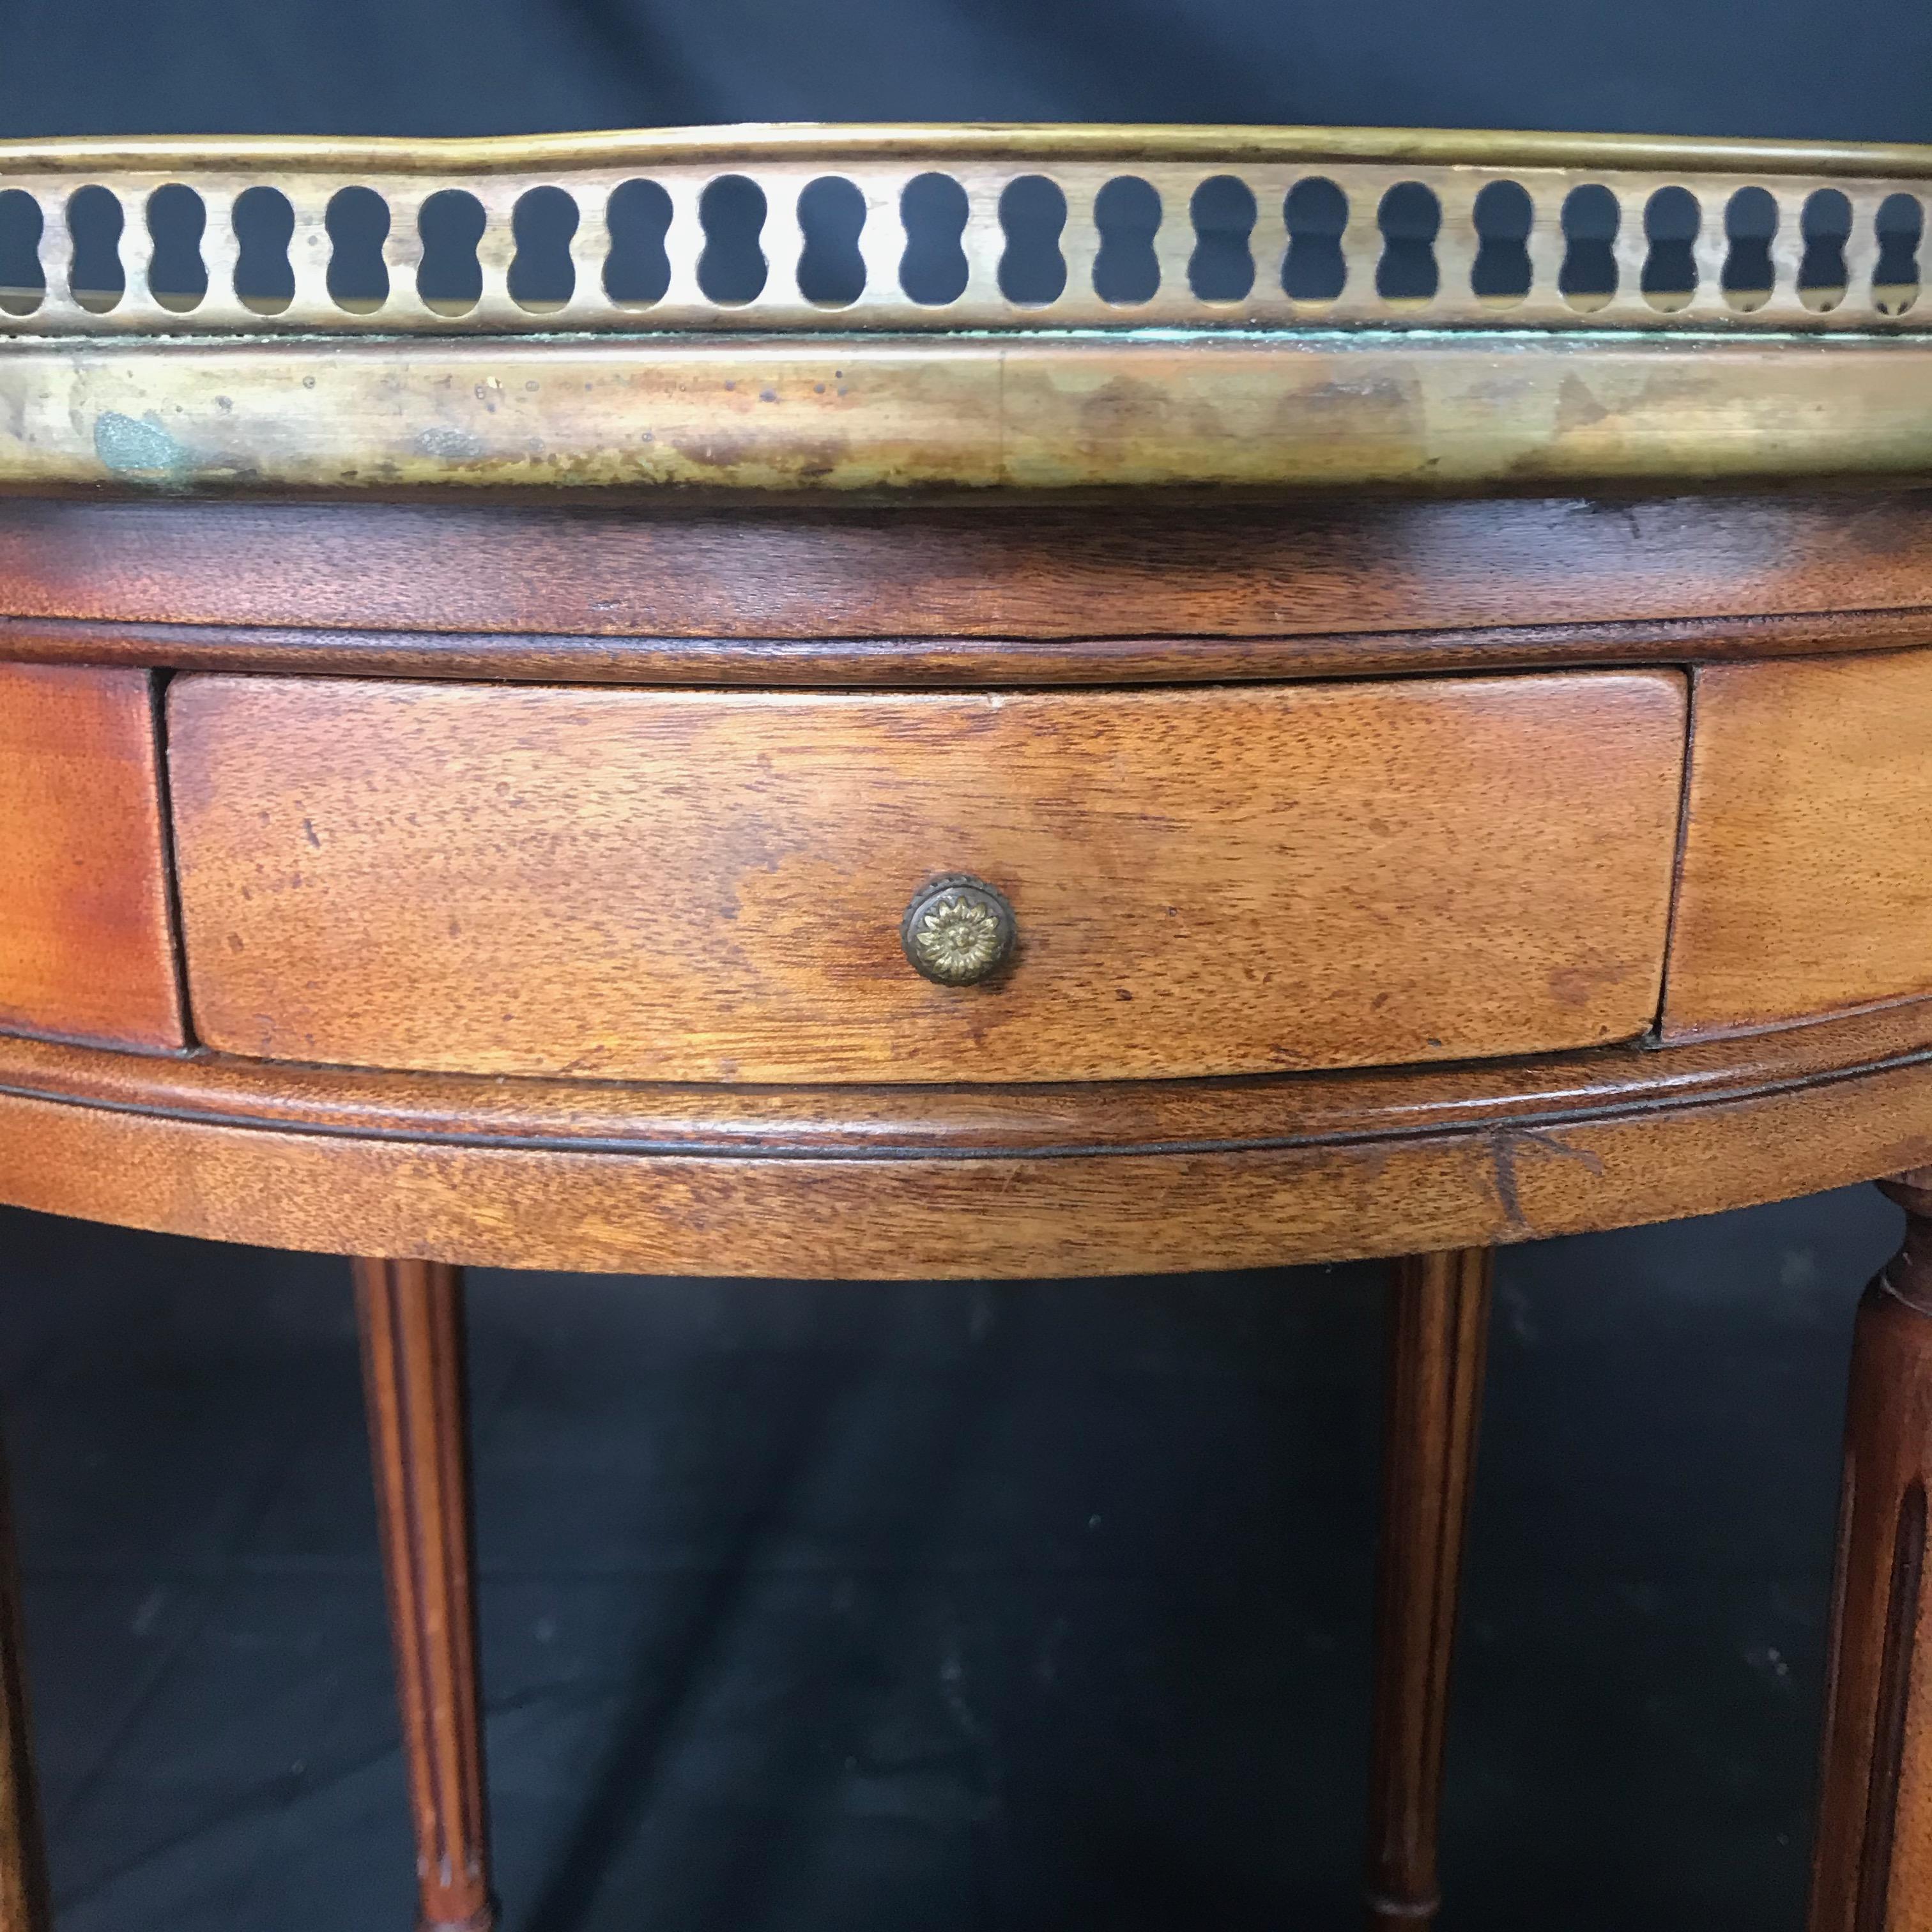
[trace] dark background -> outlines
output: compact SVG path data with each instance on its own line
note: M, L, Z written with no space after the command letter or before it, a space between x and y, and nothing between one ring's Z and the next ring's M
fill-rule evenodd
M1349 1925L1362 1833L1381 1310L1375 1270L1344 1269L1096 1282L849 1286L478 1275L471 1294L482 1618L500 1878L518 1932L892 1932ZM1864 1190L1708 1221L1514 1250L1502 1258L1448 1792L1447 1930L1799 1926L1850 1306L1896 1234L1897 1214ZM411 1875L345 1270L338 1264L0 1214L0 1375L20 1495L35 1697L64 1932L405 1927ZM1932 130L1932 8L1791 4L1182 5L903 0L777 6L700 0L336 0L336 4L0 0L0 136L190 131L467 134L772 118L1262 120L1924 140Z
M191 132L469 134L758 119L985 119L1301 122L1924 140L1932 115L1932 10L1917 0L1367 0L1324 5L1253 0L0 0L0 130L8 134Z

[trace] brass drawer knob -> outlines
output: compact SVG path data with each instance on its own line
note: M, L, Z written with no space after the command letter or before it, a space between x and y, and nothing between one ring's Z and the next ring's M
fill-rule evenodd
M902 922L901 938L908 962L923 976L939 984L959 987L984 980L996 971L1010 955L1017 932L1012 908L1003 894L982 880L968 875L945 875L928 883L914 895Z

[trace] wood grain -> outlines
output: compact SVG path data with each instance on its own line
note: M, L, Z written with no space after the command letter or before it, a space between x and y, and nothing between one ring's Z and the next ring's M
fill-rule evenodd
M73 618L0 617L0 656L25 662L156 666L178 669L692 687L906 688L1251 682L1377 674L1716 662L1897 649L1932 640L1932 608L1883 610L1229 637L616 638L590 634L332 629L302 626L156 623Z
M1932 1921L1932 1629L1926 1598L1928 1490L1932 1470L1932 1170L1918 1169L1886 1186L1908 1216L1902 1249L1868 1288L1857 1316L1848 1406L1818 1823L1814 1845L1809 1932L1887 1932Z
M1865 1180L1932 1158L1932 1053L1922 1046L1831 1070L1800 1053L1764 1062L1743 1082L1612 1082L1598 1093L1542 1064L1374 1076L1314 1076L1255 1083L1244 1104L1285 1094L1283 1132L1248 1145L1168 1144L1132 1156L1090 1144L1039 1150L1055 1092L1039 1102L1030 1147L881 1146L874 1155L808 1137L796 1154L694 1140L680 1148L592 1137L535 1144L498 1137L472 1091L468 1123L426 1132L419 1114L332 1128L306 1108L272 1126L245 1124L220 1109L239 1083L215 1082L207 1112L194 1110L179 1069L119 1056L122 1076L146 1065L169 1078L86 1099L32 1097L13 1084L56 1054L106 1062L118 1057L0 1040L0 1199L45 1211L213 1238L338 1253L362 1248L460 1264L663 1274L883 1279L1097 1274L1274 1265L1486 1245L1714 1212ZM1608 1058L1704 1062L1719 1044ZM791 1102L801 1113L836 1116L838 1096L820 1089ZM992 1112L1024 1110L1013 1095L978 1089ZM305 1070L237 1070L299 1088ZM1380 1111L1349 1098L1362 1084L1384 1094ZM1868 1036L1878 1016L1843 1023L1850 1037ZM1328 1096L1310 1112L1294 1104L1304 1090ZM1090 1092L1089 1118L1116 1090ZM392 1083L362 1076L372 1096Z
M1376 1647L1376 1664L1366 1898L1370 1932L1432 1925L1440 1904L1438 1847L1453 1648L1485 1362L1494 1258L1486 1248L1402 1257L1393 1265L1389 1286Z
M589 692L189 677L170 696L171 763L190 979L201 1038L220 1050L273 1058L488 1072L686 1080L1020 1080L1191 1076L1559 1049L1640 1033L1655 1014L1682 754L1682 680L1648 672L1517 679L1122 693L881 698ZM1012 899L1020 933L1016 962L982 987L934 987L907 967L899 917L918 887L948 872L982 876Z
M1670 1038L1775 1024L1932 991L1932 872L1924 858L1932 835L1932 764L1924 750L1932 726L1932 650L1798 663L1715 667L1698 671L1684 850L1668 976L1664 1032Z
M549 502L101 502L0 497L0 614L29 617L329 628L747 639L1243 638L1932 607L1932 550L1921 492L1892 490L1846 497L1815 493L1442 501L1367 497L1324 504L1118 497L1105 503L977 502L954 507L706 508L661 500L618 508Z
M139 670L0 665L0 1026L155 1048L178 1048L184 1040L165 868L156 730L150 675Z
M1932 1000L1882 1008L1810 1026L1655 1047L1642 1042L1513 1061L1200 1080L1011 1084L721 1085L502 1078L292 1065L199 1053L164 1058L0 1035L0 1088L24 1098L237 1127L285 1128L297 1133L523 1150L788 1158L814 1155L882 1161L930 1155L950 1160L1054 1159L1088 1154L1234 1153L1372 1143L1471 1129L1524 1139L1611 1116L1640 1122L1660 1112L1852 1083L1932 1061Z
M420 1932L490 1932L496 1921L490 1892L480 1696L477 1668L460 1272L438 1264L358 1258L353 1264L370 1429L417 1859Z

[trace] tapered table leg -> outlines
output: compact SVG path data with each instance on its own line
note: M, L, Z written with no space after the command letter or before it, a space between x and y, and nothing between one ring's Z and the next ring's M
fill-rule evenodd
M0 1463L0 1932L47 1932L51 1920L45 1846L32 1758L24 1670L24 1643L10 1500L3 1462Z
M421 1925L424 1932L486 1932L493 1925L476 1648L464 1393L461 1271L433 1263L358 1259L353 1262L378 1501L417 1855Z
M1432 1924L1438 1906L1437 1847L1450 1660L1485 1358L1492 1274L1492 1251L1479 1248L1403 1258L1394 1264L1390 1284L1381 1550L1378 1581L1367 1920L1371 1928L1424 1928Z
M1928 1482L1932 1482L1932 1168L1921 1168L1880 1184L1908 1213L1904 1246L1866 1290L1856 1318L1849 1395L1810 1925L1812 1932L1898 1932L1932 1924L1932 1643L1925 1595Z

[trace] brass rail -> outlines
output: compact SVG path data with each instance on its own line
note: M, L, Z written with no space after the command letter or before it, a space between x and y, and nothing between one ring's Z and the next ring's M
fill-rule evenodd
M982 125L960 128L769 126L442 142L169 139L0 143L0 333L34 336L862 332L1438 329L1900 334L1932 328L1918 266L1932 148L1421 130Z

